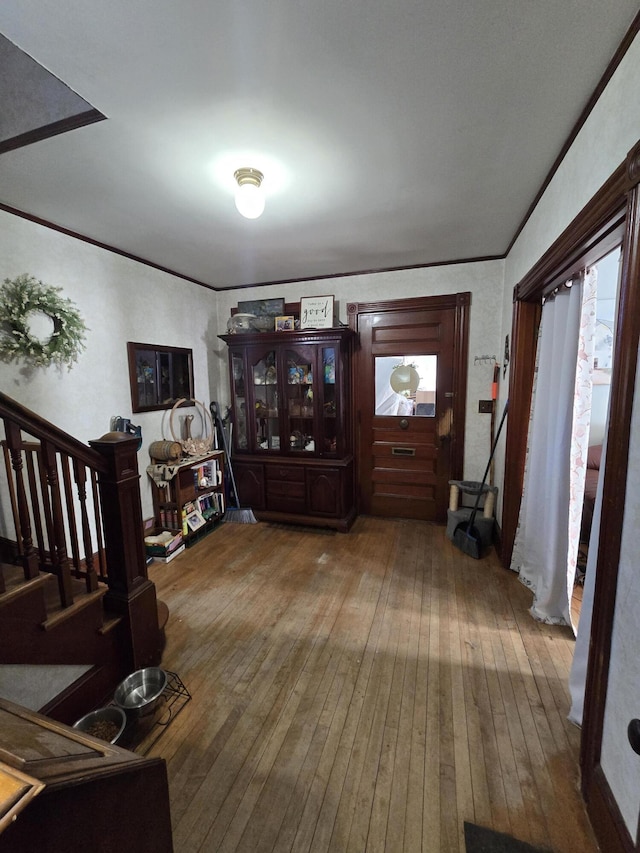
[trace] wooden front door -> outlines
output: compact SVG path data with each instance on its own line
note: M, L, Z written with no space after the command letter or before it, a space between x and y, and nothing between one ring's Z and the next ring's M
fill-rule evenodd
M356 356L354 377L358 466L359 510L367 514L445 522L450 479L462 478L469 293L377 303L358 303L348 306L350 324L359 334L359 348Z

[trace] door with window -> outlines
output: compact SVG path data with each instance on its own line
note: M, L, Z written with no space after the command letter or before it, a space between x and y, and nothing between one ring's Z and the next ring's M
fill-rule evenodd
M355 362L356 445L358 458L359 507L362 513L445 522L448 502L449 480L462 478L466 376L469 292L455 295L348 305L350 324L359 334L359 349Z

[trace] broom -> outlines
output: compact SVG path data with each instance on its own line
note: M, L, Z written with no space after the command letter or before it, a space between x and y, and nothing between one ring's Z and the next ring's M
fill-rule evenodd
M225 468L229 485L229 494L236 506L232 506L229 500L223 521L229 523L253 524L258 522L250 508L241 508L238 496L236 484L231 461L231 457L224 427L217 402L211 402L210 408L225 455Z
M454 530L452 538L453 544L464 553L476 559L480 559L482 546L481 537L477 529L473 526L490 468L501 431L508 411L509 401L507 400L496 436L492 446L489 459L484 474L482 482L478 491L474 506L468 520L458 524Z

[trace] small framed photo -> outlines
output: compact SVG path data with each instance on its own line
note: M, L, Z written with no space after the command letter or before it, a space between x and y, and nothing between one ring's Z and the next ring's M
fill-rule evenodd
M295 319L293 315L282 315L275 317L275 331L290 331L294 330L294 321Z
M333 327L334 319L334 295L325 295L327 296L301 297L300 302L300 329L324 329Z
M186 521L190 531L194 532L200 528L205 525L205 520L201 512L196 510L186 515Z

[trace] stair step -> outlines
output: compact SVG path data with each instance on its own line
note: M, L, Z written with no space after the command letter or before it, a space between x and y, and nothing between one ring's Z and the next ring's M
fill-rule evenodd
M7 583L7 591L0 594L0 608L8 604L11 604L26 595L29 595L38 589L42 589L49 581L48 575L37 575L39 577L26 581L23 576L21 584Z
M102 626L98 630L99 635L105 635L109 633L113 630L120 624L122 620L122 616L117 615L115 616L107 616L105 615Z
M0 696L32 710L37 711L61 693L91 669L91 665L0 665Z
M25 580L21 570L17 567L10 567L17 570L19 577L8 577L5 572L6 587L6 591L0 595L0 608L4 606L12 603L22 597L30 594L48 585L50 581L54 580L51 575L41 574L37 577L29 580Z
M58 625L71 618L77 613L93 604L103 598L107 591L105 587L90 593L84 593L73 602L69 607L63 608L59 606L55 611L51 612L41 626L45 631L51 630Z

